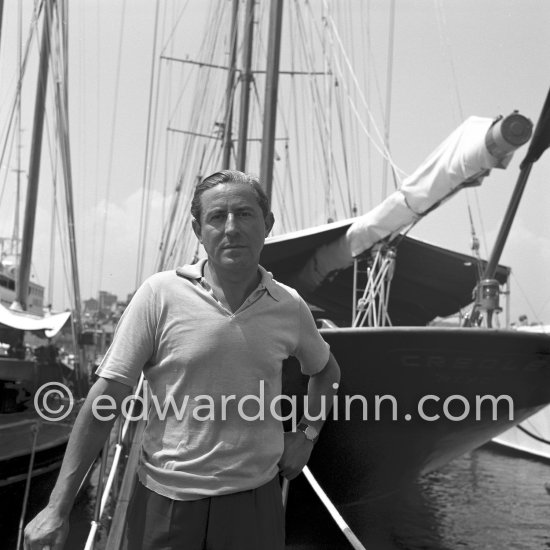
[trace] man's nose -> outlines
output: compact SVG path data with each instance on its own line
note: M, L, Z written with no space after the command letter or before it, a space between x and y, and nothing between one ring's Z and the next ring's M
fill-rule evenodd
M233 233L237 231L237 221L236 216L232 213L228 213L226 218L225 227L225 232L228 233Z

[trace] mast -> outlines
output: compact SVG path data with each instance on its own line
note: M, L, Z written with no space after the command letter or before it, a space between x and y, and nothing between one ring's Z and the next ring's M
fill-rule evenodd
M243 171L246 169L246 159L248 132L248 127L250 96L250 84L252 80L251 64L252 60L253 33L254 13L254 8L255 0L247 0L245 16L245 26L243 60L243 69L241 75L241 89L240 112L238 143L237 165L237 169Z
M64 178L67 225L72 280L74 296L74 307L72 316L73 322L73 336L79 352L79 368L75 369L79 389L83 392L80 368L84 368L84 351L81 343L82 325L81 315L82 309L76 243L72 171L69 132L68 107L68 83L67 52L66 48L68 43L64 32L63 39L64 53L63 78L57 79L56 92L56 103L58 123L57 128ZM64 19L62 22L66 28L67 7L64 0L62 14Z
M510 202L508 206L489 260L482 277L484 279L489 279L494 277L498 263L508 236L533 165L540 157L550 142L550 91L549 91L535 130L532 141L525 158L520 165L520 172ZM510 129L513 138L522 137L522 132L517 121Z
M272 0L270 7L270 24L268 42L266 84L264 98L264 114L260 171L260 182L264 187L270 203L272 192L274 151L276 125L278 84L281 40L283 0Z
M50 33L52 10L54 0L46 0L45 4L37 86L30 160L28 175L28 186L27 191L21 255L18 273L15 299L12 308L27 310L27 305L34 231L38 190L42 142L49 63L50 45Z
M222 169L230 169L230 160L232 145L233 102L235 77L236 69L237 36L238 20L238 10L239 0L233 0L232 11L230 60L226 89L226 111L223 138L223 150Z
M480 281L476 288L476 300L470 314L465 318L464 326L474 326L479 323L482 309L487 310L488 322L490 327L492 313L498 309L498 282L494 279L499 260L505 245L533 165L550 145L550 90L544 104L525 158L520 165L520 173L517 180L494 246ZM502 135L505 141L520 145L528 141L531 134L532 124L526 119L528 124L520 119L515 113L510 117L511 121L506 127L502 122Z

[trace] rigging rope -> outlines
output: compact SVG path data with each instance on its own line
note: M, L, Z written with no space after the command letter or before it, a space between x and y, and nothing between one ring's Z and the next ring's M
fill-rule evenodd
M310 77L309 88L311 93L313 110L319 133L322 136L326 136L329 131L328 125L324 113L323 104L317 84L314 77ZM297 21L303 48L309 72L312 73L316 70L312 56L313 54L313 48L308 38L308 34L305 30L304 17L297 4ZM322 165L325 173L325 198L329 193L329 187L330 183L328 175L330 172L329 167L330 165L326 139L321 139L320 145L323 161ZM307 7L311 8L308 3Z
M404 172L397 167L391 156L390 152L386 149L371 110L368 105L364 105L367 111L371 123L374 127L376 133L381 141L380 146L375 140L369 128L363 121L355 102L351 96L351 92L344 77L343 69L335 57L335 67L341 77L348 99L350 105L352 110L355 115L361 129L381 156L388 161L392 168L396 173L403 174ZM365 102L364 96L359 89L359 97ZM351 72L355 84L358 85L355 75Z
M125 21L126 0L123 0L120 23L115 84L115 92L113 109L111 123L111 132L106 183L105 209L101 234L100 248L98 266L98 291L102 284L105 248L106 232L110 207L110 196L112 179L113 157L115 146L115 135L118 107L120 84L122 49L124 35Z
M150 153L151 142L154 142L154 127L152 128L152 117L153 101L155 101L155 118L158 111L159 98L158 87L161 78L157 78L157 93L153 95L153 89L155 74L158 29L159 23L159 1L157 0L155 10L155 18L153 40L153 48L151 66L148 113L147 117L146 138L143 173L141 205L138 244L138 252L136 270L136 276L134 288L138 288L142 281L149 214L150 197L152 180L152 165L153 149Z
M99 175L100 170L99 166L100 152L100 141L101 115L103 110L99 108L100 104L100 84L101 78L95 79L95 102L96 107L95 112L96 133L95 140L95 158L94 173ZM98 75L102 74L101 69L100 42L99 30L100 12L100 2L96 2L96 34L95 38L96 54L96 70ZM100 232L93 227L91 232L92 236L91 253L92 265L96 264L98 233ZM98 295L101 280L97 282L97 289L95 293L94 278L97 274L94 270L91 270L89 281L89 296ZM99 202L99 185L94 185L94 192L93 204L96 209ZM83 127L87 127L86 123L84 106L82 104L83 122ZM81 78L85 88L88 87L84 77L86 73L82 70ZM82 150L84 150L84 141L86 132L81 132ZM98 217L94 216L92 224L95 226ZM81 69L85 66L81 59ZM87 219L83 214L80 219ZM88 26L84 25L84 32ZM81 212L85 209L81 207Z
M440 0L434 0L437 23L440 39L443 44L449 64L451 72L451 77L456 104L458 111L458 120L462 122L465 118L464 114L454 58L446 22L443 6ZM479 243L474 222L470 200L470 191L473 192L477 208L479 218L482 230L484 247L486 247L486 237L483 225L478 193L476 189L470 189L466 188L464 193L469 217L470 229L472 237L472 250L474 254L478 259L478 280L480 279L482 272L479 254ZM487 255L487 249L484 254Z
M370 34L371 21L370 16L371 0L368 0L366 4L367 8L366 21L367 19L366 32L361 34L363 46L362 51L368 51L367 56L370 60L372 53ZM370 140L367 140L367 181L372 181L372 165L371 161L372 157L372 145ZM366 97L367 103L370 103L371 88L370 81L368 77L368 72L364 70L364 88L366 91ZM373 207L373 185L368 185L368 202L369 206ZM369 65L373 67L374 78L375 84L379 83L375 65L371 62ZM361 2L361 21L365 20L364 10L365 2ZM370 117L367 121L367 127L370 132ZM356 142L360 141L357 133L356 132ZM367 44L365 44L364 38L366 34L367 40ZM364 207L361 203L360 207L363 209ZM356 155L358 161L358 155Z
M220 88L219 80L209 68L193 65L189 73L188 83L195 74L194 91L194 101L181 109L182 116L189 115L185 131L207 135L212 129L210 122L212 113L218 114L218 120L224 120L225 108L216 96ZM180 162L176 180L181 188L178 193L180 204L189 204L196 180L204 168L220 162L221 152L219 140L209 139L200 139L194 136L185 137L183 147L177 148L180 152ZM169 260L172 265L181 259L189 261L196 239L191 235L190 216L187 212L187 208L176 208L175 219L169 232L165 227L163 242L163 254L158 258L168 265ZM215 57L218 48L218 38L223 35L221 31L227 2L215 4L209 5L210 10L207 16L208 30L199 47L201 58L209 60ZM176 123L171 120L170 126L177 127ZM172 119L180 112L174 110Z
M187 9L190 0L188 0L181 9L179 16L173 18L174 23L172 27L172 30L166 39L166 42L164 46L161 50L161 56L164 55L168 47L168 45L172 43L172 40L175 34L181 20L183 16Z
M533 306L524 290L516 277L514 272L512 271L511 273L514 280L525 301L526 302L531 314L535 317L536 322L540 323L542 324L537 315Z
M391 0L390 13L390 27L388 35L388 56L387 61L386 84L385 122L384 127L384 145L389 154L390 149L389 144L391 116L391 103L393 76L393 68L395 25L395 0ZM383 165L382 185L383 183L382 198L386 197L387 193L387 173L388 163L386 158ZM394 187L397 188L397 184L394 176Z
M19 100L21 92L23 79L26 69L29 56L31 43L38 31L38 21L43 2L35 3L35 9L31 20L26 42L25 47L25 51L21 65L18 67L19 73L15 93L10 108L10 113L3 141L2 153L0 155L0 167L4 164L7 143L11 132L14 119L17 109L17 103Z
M375 141L371 133L366 131L366 127L359 115L358 110L350 95L350 104L355 113L358 118L365 133L382 156L387 159L390 164L397 173L403 173L394 163L390 153L384 146L384 138L379 130L371 110L361 89L354 71L337 29L333 18L329 16L330 27L332 31L331 36L334 36L346 66L352 78L353 83L373 125L377 136L381 145L379 146ZM337 68L344 82L345 82L343 69L335 57ZM349 95L349 89L346 83L346 90ZM322 1L326 4L326 0Z

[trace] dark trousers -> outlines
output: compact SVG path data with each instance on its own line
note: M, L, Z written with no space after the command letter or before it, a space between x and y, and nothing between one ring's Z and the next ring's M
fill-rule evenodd
M146 488L137 480L129 507L127 523L127 550L284 550L284 512L279 481L277 475L272 481L256 489L242 492L190 501L177 501L160 495Z

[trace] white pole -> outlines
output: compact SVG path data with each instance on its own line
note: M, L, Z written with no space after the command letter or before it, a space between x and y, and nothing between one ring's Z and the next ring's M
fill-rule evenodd
M316 480L307 466L303 468L303 473L317 495L350 543L354 550L366 550L365 546L361 543L329 498Z

